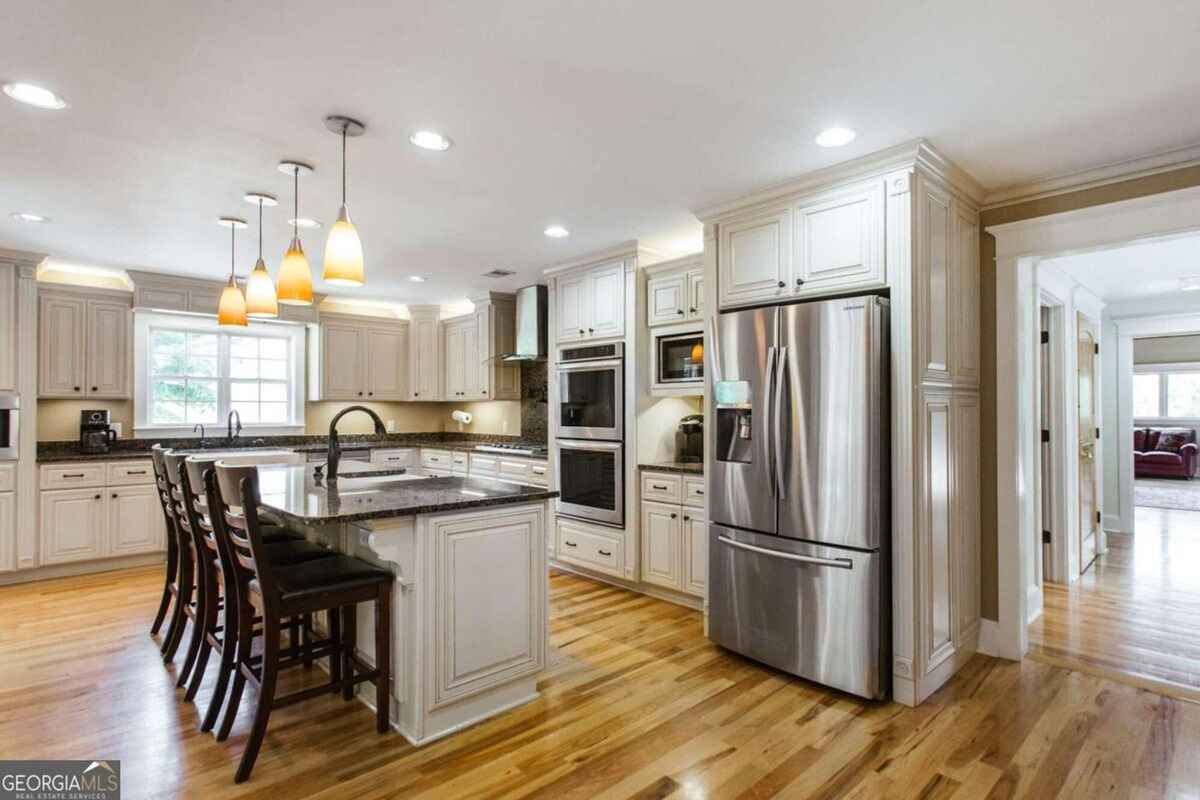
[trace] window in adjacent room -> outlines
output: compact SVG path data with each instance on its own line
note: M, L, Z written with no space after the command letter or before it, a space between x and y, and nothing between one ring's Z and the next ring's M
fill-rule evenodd
M1165 364L1161 365L1138 365L1133 378L1133 414L1135 418L1174 419L1200 419L1200 364Z

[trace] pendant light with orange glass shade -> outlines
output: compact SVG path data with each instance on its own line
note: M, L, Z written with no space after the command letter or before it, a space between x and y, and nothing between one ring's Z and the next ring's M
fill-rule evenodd
M328 283L344 286L362 286L365 281L364 261L361 240L355 227L350 220L346 200L347 171L346 156L346 137L359 137L365 132L365 126L359 121L343 116L333 115L325 118L325 125L331 131L341 136L342 148L342 201L338 215L328 234L324 254L322 279Z
M245 288L246 311L250 318L278 318L278 305L274 283L268 271L262 254L263 240L263 207L268 206L273 207L277 205L277 200L273 195L251 191L244 196L245 200L258 206L258 259L248 277Z
M244 327L248 325L245 297L237 282L235 275L236 251L236 231L240 228L244 228L248 226L245 220L237 217L220 217L217 223L230 229L231 237L231 259L229 279L221 294L218 309L218 325L222 327Z
M302 162L284 161L279 164L280 171L293 176L294 190L293 237L285 254L279 270L276 286L277 302L290 305L313 305L313 290L311 269L303 251L296 222L299 218L298 207L298 180L301 175L309 175L314 171L311 166Z

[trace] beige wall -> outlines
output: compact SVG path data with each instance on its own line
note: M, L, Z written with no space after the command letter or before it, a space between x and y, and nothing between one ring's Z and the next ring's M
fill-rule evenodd
M520 431L520 403L516 401L488 401L471 403L363 403L381 416L384 421L395 420L395 432L425 432L458 431L460 426L450 418L451 411L458 409L470 411L475 417L471 425L462 427L462 431L471 433L519 435ZM112 421L122 423L124 437L132 436L133 405L132 401L58 400L43 400L38 403L37 437L39 441L56 440L76 440L79 434L80 410L108 408ZM325 434L330 421L337 412L352 403L338 402L311 402L306 404L306 434ZM371 420L365 415L355 414L347 417L339 426L339 431L345 433L369 433L373 431Z
M982 529L981 568L981 609L983 618L998 620L998 541L996 495L996 398L995 367L995 238L983 231L980 250L982 325L981 338L982 352L992 356L984 359L981 383L983 423L981 433ZM986 210L981 214L981 230L991 226L1156 194L1200 185L1200 167L1189 167L1040 199L1016 203Z

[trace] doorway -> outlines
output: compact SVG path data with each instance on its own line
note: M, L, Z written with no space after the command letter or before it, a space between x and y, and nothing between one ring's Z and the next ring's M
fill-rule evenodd
M1047 399L1039 391L1045 358L1040 348L1044 327L1038 300L1043 267L1070 256L1102 261L1109 251L1196 236L1200 217L1200 190L1190 189L988 228L997 243L997 456L999 621L984 639L986 652L1017 659L1026 655L1149 682L1168 682L1200 699L1200 654L1189 639L1200 607L1200 582L1183 574L1183 559L1196 563L1192 548L1200 555L1200 524L1192 536L1178 517L1151 527L1139 510L1143 538L1136 537L1132 494L1116 489L1118 473L1133 472L1132 424L1122 418L1132 387L1119 398L1106 390L1106 375L1113 375L1128 331L1117 333L1114 318L1130 314L1122 303L1108 303L1097 313L1069 307L1089 283L1106 300L1111 287L1135 293L1152 287L1146 260L1124 270L1111 285L1093 285L1094 271L1068 276L1063 294L1069 311L1071 367L1063 394L1072 395L1069 411L1072 439L1053 437L1048 470L1041 436ZM1055 475L1053 444L1061 442L1069 448L1061 459L1072 464L1069 487L1057 496L1071 495L1069 537L1071 556L1066 582L1040 584L1042 520L1053 504L1028 488L1041 486L1040 473ZM1154 301L1159 312L1196 317L1196 296L1183 297L1175 284Z

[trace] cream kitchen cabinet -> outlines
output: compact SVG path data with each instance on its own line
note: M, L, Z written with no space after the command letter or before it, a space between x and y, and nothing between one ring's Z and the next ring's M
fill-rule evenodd
M17 357L16 299L17 271L13 264L0 264L0 341L13 343L0 347L0 391L17 391Z
M623 259L594 266L584 271L559 277L557 284L556 318L557 342L562 343L594 339L622 337L625 332L625 265Z
M702 476L648 472L641 472L641 578L643 582L698 596L704 597L707 572L707 525L703 508L703 480Z
M409 306L410 315L409 328L409 356L408 401L437 401L443 399L443 368L442 325L439 321L440 308L436 306Z
M107 464L94 462L45 465L40 468L40 515L41 565L50 565L159 552L165 550L165 525L150 461L120 461ZM72 484L76 488L55 488Z
M310 340L310 348L316 347L315 354L310 349L310 359L315 358L315 373L310 380L310 400L353 400L398 401L406 398L408 351L408 323L373 320L340 315L322 315L322 320L316 330L316 340Z
M647 308L647 325L651 327L701 321L704 315L704 285L701 253L652 265L644 269L647 276L646 304Z
M13 571L16 567L16 546L15 487L16 483L15 464L0 464L0 572Z
M131 393L130 386L132 323L131 300L125 293L115 292L93 295L56 289L42 291L39 304L39 398L82 398L113 399L128 398Z
M485 395L482 386L482 361L479 343L480 339L478 321L475 314L449 320L443 323L444 335L444 362L445 385L444 396L447 401L484 399Z
M806 197L762 211L757 209L743 218L733 219L721 226L718 272L720 287L717 297L722 308L788 299L876 289L886 287L885 250L885 184L881 178Z
M476 307L474 315L476 321L479 356L479 376L476 399L519 400L521 373L519 365L505 362L499 357L516 351L516 307L514 295L503 293L488 293L471 298Z

